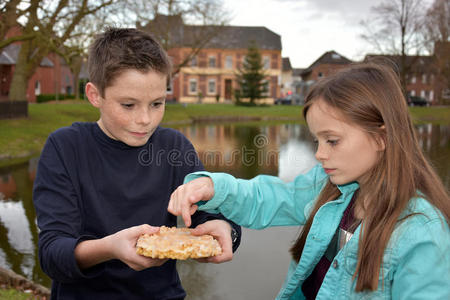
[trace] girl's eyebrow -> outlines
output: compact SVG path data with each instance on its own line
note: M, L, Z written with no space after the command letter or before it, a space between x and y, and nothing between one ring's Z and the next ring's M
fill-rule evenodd
M317 136L324 136L333 135L337 135L337 132L329 129L325 130L323 130L316 133L318 134L315 134L311 132L312 135Z

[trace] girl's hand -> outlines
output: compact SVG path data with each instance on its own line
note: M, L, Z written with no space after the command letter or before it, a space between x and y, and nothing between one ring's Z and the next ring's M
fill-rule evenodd
M136 243L139 236L146 233L149 234L153 234L159 232L159 227L154 227L146 224L128 228L106 237L105 237L107 244L111 252L112 258L119 259L133 269L139 271L151 267L160 266L165 263L168 259L154 259L143 256L136 253Z
M191 224L191 215L194 214L198 207L195 203L202 201L207 201L211 199L214 195L214 185L212 180L208 177L202 177L193 180L185 184L181 185L172 193L168 207L168 211L173 214L177 216L181 215L183 219L186 226L189 227Z

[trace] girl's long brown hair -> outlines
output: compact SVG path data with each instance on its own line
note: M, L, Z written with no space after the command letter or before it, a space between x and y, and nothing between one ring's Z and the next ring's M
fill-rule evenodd
M416 196L418 191L444 215L444 222L449 223L450 207L450 199L447 191L439 177L422 153L408 110L405 98L402 92L398 77L390 66L372 63L354 65L319 81L307 95L303 112L305 119L310 106L319 99L339 111L349 123L357 125L375 138L382 138L385 143L385 150L377 163L364 182L370 183L370 191L366 188L359 191L358 199L368 199L368 206L363 208L365 212L359 241L358 258L354 279L357 275L356 291L377 290L379 273L384 251L401 213L405 210L410 199ZM299 261L314 217L320 207L327 202L335 199L341 194L336 186L328 181L321 193L297 240L290 250L295 261Z

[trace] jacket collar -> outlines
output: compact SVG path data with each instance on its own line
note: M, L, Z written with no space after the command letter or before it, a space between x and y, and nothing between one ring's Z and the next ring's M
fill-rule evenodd
M337 185L337 187L340 191L342 194L346 194L355 192L359 187L359 184L356 182L352 182L344 185Z

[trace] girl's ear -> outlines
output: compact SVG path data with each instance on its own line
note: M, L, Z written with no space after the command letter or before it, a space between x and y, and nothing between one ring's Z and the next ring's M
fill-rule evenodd
M384 151L386 147L386 131L385 126L384 124L380 126L380 134L377 135L377 143L379 146L378 152L379 151Z
M93 83L89 82L86 84L85 91L86 95L89 101L94 107L98 108L100 107L102 102L102 98L98 89Z

